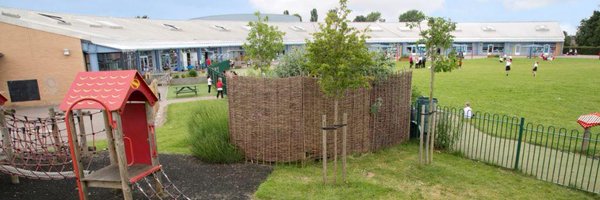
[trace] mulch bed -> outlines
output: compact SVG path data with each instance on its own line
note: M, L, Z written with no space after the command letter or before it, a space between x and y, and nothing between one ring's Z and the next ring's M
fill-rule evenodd
M166 154L158 156L165 172L177 187L185 194L192 199L250 199L258 187L267 177L272 171L273 167L253 164L229 164L225 165L213 164L206 164L191 156L179 155L169 155ZM21 200L34 199L78 199L77 189L76 184L74 179L64 180L30 180L21 178L21 183L16 185L11 183L9 177L4 174L0 174L0 199L17 199ZM90 188L90 199L99 199L103 200L122 199L121 193L110 189L94 188ZM136 191L134 194L134 199L142 199L145 197L141 193ZM101 158L99 162L104 164L108 163L108 158Z

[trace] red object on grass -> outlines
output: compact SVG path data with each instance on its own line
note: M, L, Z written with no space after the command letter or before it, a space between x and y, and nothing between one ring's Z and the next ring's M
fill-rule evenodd
M582 127L586 129L591 127L600 125L600 113L590 113L592 114L582 115L580 116L577 121Z
M134 70L124 70L122 71L85 72L78 73L63 101L60 105L60 110L65 110L70 107L73 103L79 99L88 98L96 99L102 102L108 106L109 111L119 110L122 112L127 101L148 101L152 106L158 100L157 98L144 81L141 75ZM95 102L89 101L83 101L74 106L73 109L103 109L101 105Z
M7 98L6 98L0 94L0 105L4 105L4 104L7 100Z

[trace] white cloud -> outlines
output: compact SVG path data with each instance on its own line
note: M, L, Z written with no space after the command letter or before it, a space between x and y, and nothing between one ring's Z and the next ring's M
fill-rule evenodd
M560 0L503 0L503 5L509 10L526 10L538 8L546 6L551 4L560 2Z
M371 12L377 11L383 14L381 16L389 22L397 22L399 15L408 10L415 9L423 11L427 14L442 9L444 4L445 0L430 0L426 1L422 0L353 0L349 2L348 6L352 11L349 18L352 19L357 15L366 15ZM269 13L283 13L284 10L288 10L292 14L297 13L301 15L304 21L308 21L310 18L310 11L314 8L318 10L319 22L324 19L326 11L330 10L338 5L338 0L305 0L301 1L295 0L249 0L250 4L254 6L254 8L262 12Z
M560 26L562 30L567 32L569 36L570 35L575 35L577 30L577 27L569 23L561 23Z

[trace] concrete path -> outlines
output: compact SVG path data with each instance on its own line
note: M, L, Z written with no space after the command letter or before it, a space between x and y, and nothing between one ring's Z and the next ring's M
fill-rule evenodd
M591 192L600 193L600 174L600 159L569 151L564 151L533 144L526 142L522 142L520 156L520 160L518 166L520 172L533 176L539 179L570 187L573 187ZM461 153L468 158L511 169L514 169L517 147L518 125L509 128L510 124L506 129L494 130L497 132L509 135L511 139L496 137L486 133L485 130L481 130L464 120L453 127L452 131L459 134L459 140L453 145L453 150ZM530 140L531 137L545 137L552 138L551 141L566 141L566 146L576 145L575 142L568 142L571 141L568 135L548 135L545 133L533 133L526 131L523 135L525 141Z
M168 95L168 86L159 86L159 92L165 95L161 95L161 98L159 102L159 108L157 114L156 112L155 121L155 126L158 127L162 126L166 121L167 112L168 104L179 103L196 101L205 100L211 100L216 99L216 96L204 96L187 98L173 99L167 100L166 95L167 93Z

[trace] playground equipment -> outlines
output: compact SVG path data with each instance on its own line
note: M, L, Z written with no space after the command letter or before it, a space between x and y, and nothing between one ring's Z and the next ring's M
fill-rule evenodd
M80 199L88 199L88 187L112 188L122 190L124 200L133 199L132 188L136 187L148 198L189 199L175 187L161 170L161 165L159 164L154 131L154 119L152 107L158 100L149 87L135 70L125 71L89 72L82 72L77 75L59 108L66 112L65 118L69 144L70 154L79 192ZM107 132L106 136L110 160L110 165L88 174L84 172L82 160L84 148L79 148L81 140L77 135L72 112L77 109L98 109L103 111ZM142 179L148 184L149 190L144 190L140 183Z
M0 106L0 133L2 136L0 143L0 173L10 174L12 183L19 184L19 177L31 179L52 180L57 180L70 178L74 178L75 176L71 168L72 164L68 151L68 145L64 131L64 116L50 108L49 117L43 118L18 115L14 110L6 111ZM86 149L84 156L86 167L85 173L89 172L90 163L94 161L95 153L95 136L104 132L104 130L96 131L92 125L91 130L86 131L84 125L88 115L91 122L94 114L89 112L77 112L77 124L80 129L80 137L85 138L90 137L92 146L88 147L87 141L82 144L82 148ZM0 95L0 105L7 101Z

